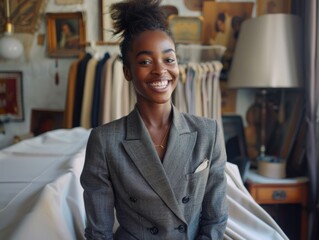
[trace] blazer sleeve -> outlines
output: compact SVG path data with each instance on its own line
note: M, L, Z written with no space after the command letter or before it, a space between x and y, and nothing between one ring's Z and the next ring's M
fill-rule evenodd
M215 121L215 130L211 159L210 170L206 188L205 194L202 205L202 212L198 235L196 239L198 240L215 239L213 240L223 239L228 217L228 206L226 200L226 182L225 167L227 158L226 153L222 132L221 126Z
M85 229L85 235L86 239L113 239L112 229L114 222L114 195L112 185L109 176L109 172L106 160L105 151L105 146L103 146L102 133L96 129L93 129L88 140L84 165L80 180L84 191L83 195L85 208L87 219L87 225Z

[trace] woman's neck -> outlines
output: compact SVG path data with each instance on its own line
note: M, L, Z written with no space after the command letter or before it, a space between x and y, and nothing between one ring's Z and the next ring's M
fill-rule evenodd
M163 104L149 104L137 103L137 107L144 123L147 127L160 128L169 125L171 122L171 114L172 106L170 102Z

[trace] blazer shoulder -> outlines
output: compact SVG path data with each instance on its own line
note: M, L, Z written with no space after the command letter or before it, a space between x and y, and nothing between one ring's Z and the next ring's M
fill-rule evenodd
M205 132L205 128L208 129L206 128L213 129L211 128L216 129L218 126L218 121L215 119L214 119L203 117L198 116L187 113L181 113L182 117L183 117L190 128L190 129L197 130L204 130Z
M112 134L116 133L123 132L125 128L127 120L127 116L125 116L121 118L98 126L92 129L92 133L105 135Z

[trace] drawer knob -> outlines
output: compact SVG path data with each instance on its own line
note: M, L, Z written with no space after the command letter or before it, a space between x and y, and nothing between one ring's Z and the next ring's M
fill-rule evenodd
M286 198L286 192L283 190L277 190L273 192L272 196L273 200L285 200Z

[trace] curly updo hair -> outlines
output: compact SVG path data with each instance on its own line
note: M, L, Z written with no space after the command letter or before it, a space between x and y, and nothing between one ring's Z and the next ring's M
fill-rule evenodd
M112 4L110 7L110 15L113 21L113 25L114 29L113 36L118 35L121 39L120 45L121 57L124 65L128 64L127 54L130 49L135 38L141 33L148 30L160 30L166 33L173 39L172 35L168 29L166 20L165 16L160 7L161 0L125 0L120 2Z

